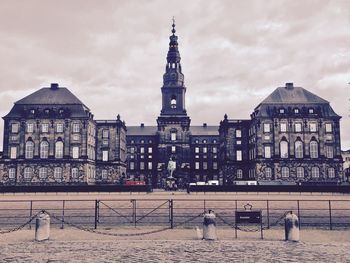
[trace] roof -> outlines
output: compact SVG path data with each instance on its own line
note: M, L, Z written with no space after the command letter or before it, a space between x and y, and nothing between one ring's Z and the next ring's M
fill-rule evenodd
M190 129L191 134L194 136L219 136L219 126L191 126Z
M66 88L62 87L58 87L56 88L42 88L18 101L14 103L17 104L34 105L42 105L42 104L46 105L59 104L84 105L77 97Z
M157 130L158 130L157 126L127 126L127 136L151 136L156 135Z
M329 102L312 93L301 87L295 87L294 88L293 83L288 83L287 82L286 87L279 87L272 92L266 99L262 101L262 104L314 104L318 104L329 103Z

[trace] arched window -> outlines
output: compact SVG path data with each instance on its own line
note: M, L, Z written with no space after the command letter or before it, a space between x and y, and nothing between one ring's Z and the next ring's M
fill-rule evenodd
M317 141L313 140L310 143L310 158L318 158L318 145Z
M283 158L288 158L289 154L288 153L288 142L286 140L282 140L280 143L280 157Z
M311 172L312 179L313 178L319 178L319 168L317 167L312 167Z
M268 179L272 178L272 169L270 167L266 167L265 170L265 177Z
M25 145L25 158L28 159L32 159L34 154L34 142L32 140L28 140Z
M285 178L289 177L289 168L287 167L282 167L281 172L282 177Z
M303 144L301 140L297 140L296 142L295 140L295 158L303 158Z
M171 108L174 109L175 109L177 105L176 97L174 94L171 98Z
M62 178L63 173L63 169L60 167L55 167L54 170L54 178L57 180L61 180Z
M24 179L29 180L32 178L33 173L33 169L30 167L25 167L24 170Z
M42 179L46 179L47 177L48 169L46 167L43 167L39 168L39 178Z
M49 145L48 141L44 140L46 141L42 141L40 145L40 158L44 159L47 158L48 158L49 149Z
M237 169L237 179L242 179L243 177L243 171L241 169Z
M304 168L302 167L297 167L296 171L297 173L297 178L304 178Z
M63 158L63 142L60 140L56 142L55 145L55 158Z

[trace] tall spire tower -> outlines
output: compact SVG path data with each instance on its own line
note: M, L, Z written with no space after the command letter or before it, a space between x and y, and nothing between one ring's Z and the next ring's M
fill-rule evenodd
M180 64L181 59L180 54L178 48L178 36L175 35L176 31L175 26L175 21L173 17L172 31L171 29L172 35L170 35L169 49L167 55L167 61L163 78L163 87L161 88L162 94L162 105L161 116L187 116L185 105L185 98L186 88L184 85L184 76L182 72L181 62Z

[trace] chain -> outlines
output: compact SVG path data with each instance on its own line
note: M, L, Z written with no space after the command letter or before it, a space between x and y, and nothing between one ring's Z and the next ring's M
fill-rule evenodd
M0 234L5 234L10 233L21 230L22 229L26 226L30 224L31 224L31 223L37 216L37 215L41 213L42 212L38 212L38 213L32 216L28 221L23 224L12 229L0 231Z
M65 221L64 223L70 226L83 231L102 235L112 236L119 237L138 236L153 234L169 230L172 228L168 227L160 229L149 231L148 232L136 233L129 234L125 233L112 233L104 232L89 228L84 227ZM203 215L203 213L200 214L189 219L175 226L176 227L178 227L191 221ZM61 222L63 220L62 219L56 216L45 211L49 216Z

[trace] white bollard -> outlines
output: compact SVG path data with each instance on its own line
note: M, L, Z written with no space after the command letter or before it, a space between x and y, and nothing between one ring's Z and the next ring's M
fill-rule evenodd
M290 212L286 214L285 221L285 240L288 241L293 241L298 242L299 240L299 221L297 216L291 211Z
M208 213L204 214L203 229L203 239L208 240L215 240L217 239L216 230L216 223L215 221L216 217L214 213L213 213L210 209Z
M50 231L50 216L43 211L37 216L36 220L35 235L35 240L38 241L44 241L49 239Z

